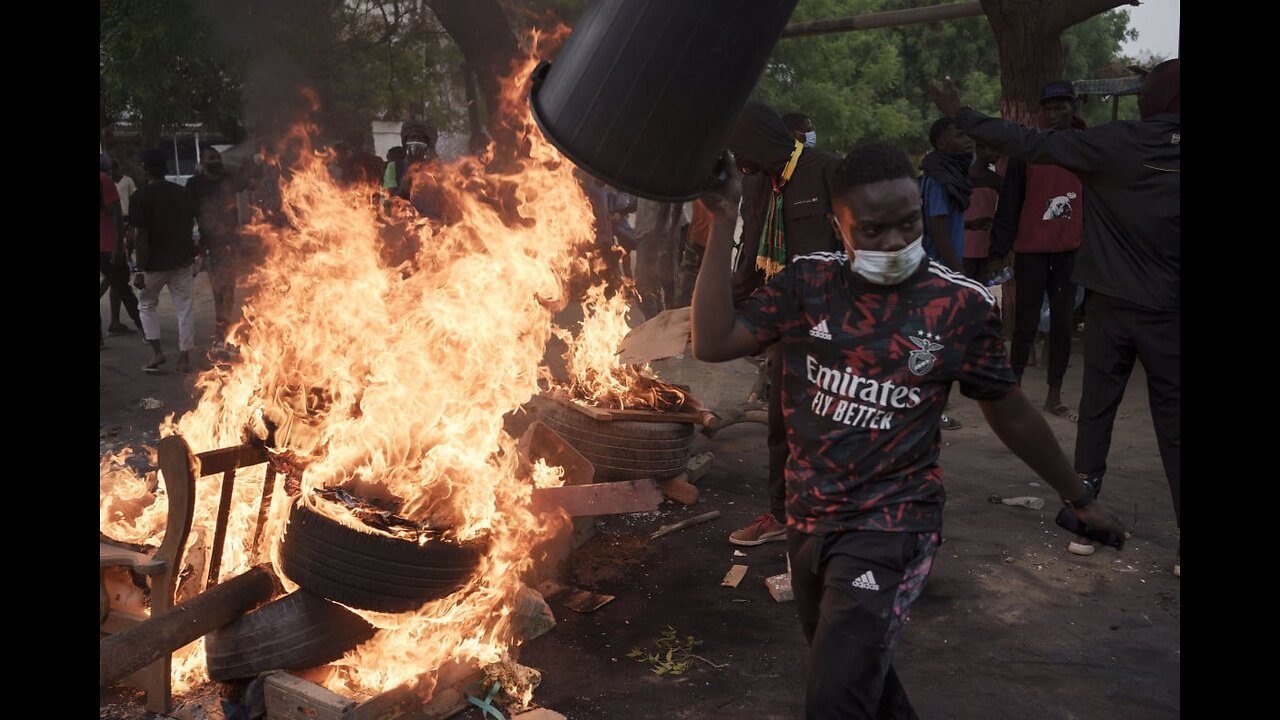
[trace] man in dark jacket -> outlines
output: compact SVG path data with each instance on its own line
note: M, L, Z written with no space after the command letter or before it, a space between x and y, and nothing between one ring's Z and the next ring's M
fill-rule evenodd
M1082 239L1085 197L1081 181L1072 171L1055 164L1030 164L1017 157L1009 160L991 233L990 255L1002 259L1011 248L1014 252L1014 275L1016 282L1014 328L1010 362L1020 383L1035 341L1044 294L1048 293L1050 313L1048 349L1047 395L1044 410L1075 422L1078 414L1061 401L1061 388L1071 350L1076 287L1071 278ZM1054 132L1071 132L1073 128L1084 129L1083 121L1075 117L1076 101L1072 84L1061 80L1045 84L1040 97L1040 127Z
M742 201L742 242L732 280L734 302L743 301L796 257L841 250L844 246L832 223L832 211L827 176L841 160L834 154L812 148L797 140L775 111L764 103L747 103L727 142L747 180ZM768 432L769 468L767 487L771 513L759 515L752 524L730 534L730 543L747 546L785 540L786 530L784 469L789 455L781 407L782 367L775 348L770 350L769 413Z
M1180 61L1176 58L1157 65L1147 74L1139 101L1140 121L1115 122L1076 132L1037 131L979 113L963 106L953 83L932 87L934 100L941 112L955 117L966 134L1031 162L1054 163L1077 173L1089 198L1085 207L1084 238L1073 279L1091 291L1086 317L1084 378L1074 468L1096 496L1104 476L1115 416L1136 359L1141 360L1147 375L1150 408L1163 463L1180 527ZM1081 554L1092 553L1092 546L1082 539L1068 549ZM1180 556L1175 562L1174 573L1180 576Z
M248 184L241 175L226 172L221 154L215 148L206 147L201 156L202 172L189 179L186 188L191 197L199 229L200 245L208 263L210 285L214 300L215 320L212 349L224 350L231 322L235 314L235 294L241 272L241 240L237 199L237 193L248 188Z

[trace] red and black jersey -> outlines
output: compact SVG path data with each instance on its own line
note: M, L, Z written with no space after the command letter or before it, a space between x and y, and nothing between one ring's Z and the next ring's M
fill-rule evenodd
M781 341L783 362L782 406L790 452L786 467L788 525L804 533L825 533L852 529L924 533L939 529L945 496L938 460L941 446L940 418L953 381L959 381L961 393L976 400L999 400L1015 389L1016 381L1006 356L997 304L984 286L935 262L925 261L909 279L893 286L875 285L854 273L844 253L820 253L799 257L739 307L739 319L764 346Z

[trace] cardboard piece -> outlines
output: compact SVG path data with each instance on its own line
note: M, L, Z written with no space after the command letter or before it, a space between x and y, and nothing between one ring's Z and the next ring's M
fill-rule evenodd
M720 586L729 587L737 587L741 581L745 576L748 566L742 565L734 564L726 574Z
M620 344L618 353L620 362L628 364L641 364L675 356L683 353L690 336L691 307L683 307L662 312L630 331Z
M562 606L580 613L588 613L593 612L614 599L615 596L591 592L585 589L562 585L557 582L549 580L539 585L539 590L548 602L554 602Z

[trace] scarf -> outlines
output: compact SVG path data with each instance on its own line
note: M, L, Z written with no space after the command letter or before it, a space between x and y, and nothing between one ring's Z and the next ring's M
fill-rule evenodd
M970 153L943 153L934 149L923 158L921 169L940 186L951 201L961 211L967 209L970 200L971 186L969 175L969 167L973 159Z
M756 267L763 270L767 280L780 271L786 265L787 259L785 236L784 190L794 171L804 147L803 143L797 140L793 151L780 177L772 180L772 190L764 221L756 259Z

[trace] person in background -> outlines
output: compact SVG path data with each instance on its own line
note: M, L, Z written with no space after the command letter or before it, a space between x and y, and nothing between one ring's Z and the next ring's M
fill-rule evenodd
M997 211L991 233L991 255L1002 259L1012 249L1016 291L1011 363L1019 382L1034 350L1043 299L1047 294L1050 318L1048 341L1047 394L1043 410L1076 423L1079 414L1061 400L1061 390L1071 351L1074 326L1073 316L1076 287L1071 278L1082 241L1086 199L1081 179L1068 169L1054 164L1031 164L1020 158L1010 158L1001 192L1001 206ZM1072 83L1060 80L1046 84L1041 90L1039 126L1051 132L1069 132L1086 127L1075 114L1076 102Z
M768 105L750 101L744 108L730 134L728 144L743 175L741 247L733 275L733 295L735 302L742 302L797 257L818 253L838 251L843 245L830 220L832 209L827 175L840 163L835 154L807 147ZM768 474L765 485L768 511L757 516L750 524L731 533L728 539L731 544L747 546L786 540L784 470L790 457L782 405L783 370L779 346L768 349Z
M139 332L142 328L137 298L129 284L130 274L126 258L124 229L127 228L129 200L136 188L132 179L120 174L118 163L104 154L100 156L100 173L108 172L112 173L107 180L113 186L109 188L104 184L100 189L105 202L101 210L113 216L109 224L100 223L100 271L104 276L103 285L109 293L110 322L107 329L108 334L114 336L132 334L134 330L123 324L120 317L122 305ZM112 236L109 243L102 234L109 230ZM115 192L116 204L112 205L112 188Z
M191 371L190 351L194 346L193 284L200 267L195 263L196 247L191 234L196 215L191 195L185 188L165 179L167 155L161 148L151 148L144 152L141 160L147 179L131 201L131 228L137 268L133 278L133 285L142 291L139 306L145 336L154 356L143 368L143 372L158 373L167 360L162 348L158 306L160 291L167 286L177 314L179 341L178 372Z
M807 148L816 148L816 130L812 119L807 115L795 112L782 115L781 118L784 124L792 133L796 140L800 142Z
M929 131L929 139L934 149L922 158L921 191L925 221L923 245L929 257L957 272L963 272L965 213L970 202L972 188L969 176L969 169L973 161L973 141L961 132L952 119L944 117L935 121ZM944 414L941 421L943 429L954 430L963 427L963 423L955 417Z
M226 350L230 325L236 313L235 298L240 272L240 259L241 241L236 193L249 188L243 176L227 172L220 152L210 146L202 151L202 171L188 180L186 187L191 196L199 229L199 245L208 265L208 276L214 300L215 320L212 348L215 352Z
M945 499L939 420L953 385L977 402L996 436L1075 508L1076 517L1091 526L1123 534L1122 524L1098 505L1075 473L1044 418L1019 390L1006 358L999 315L991 294L981 285L926 258L922 248L921 196L905 153L886 145L855 147L834 173L831 199L845 251L798 256L735 310L727 267L734 224L736 178L705 198L714 213L713 229L693 299L691 333L695 358L717 363L755 353L765 346L779 347L784 369L782 399L790 453L786 468L786 535L796 609L809 649L805 675L805 718L917 718L893 664L895 646L915 600L921 595L941 540Z
M1075 173L1089 199L1084 208L1083 241L1072 279L1090 291L1086 309L1083 385L1075 450L1075 470L1095 498L1100 492L1117 412L1136 360L1142 361L1146 375L1151 416L1172 498L1176 522L1180 525L1180 59L1158 63L1145 77L1138 103L1141 120L1114 122L1078 131L1035 130L965 108L953 82L931 85L931 94L939 110L975 139L995 146L1004 154L1034 163L1051 163ZM1070 552L1087 556L1095 551L1092 542L1081 537L1067 547ZM1180 577L1180 545L1173 564L1174 575Z
M969 168L973 161L973 141L965 135L951 118L942 117L935 121L929 131L929 139L934 149L923 157L922 164L921 193L923 198L925 219L924 246L930 258L938 260L956 272L961 272L964 243L964 214L970 202L971 184L969 178Z
M1001 176L995 172L999 154L989 147L980 144L976 146L976 162L969 168L972 187L969 206L964 213L965 233L963 270L965 275L982 283L989 276L988 265L990 232L997 209L1001 182Z

